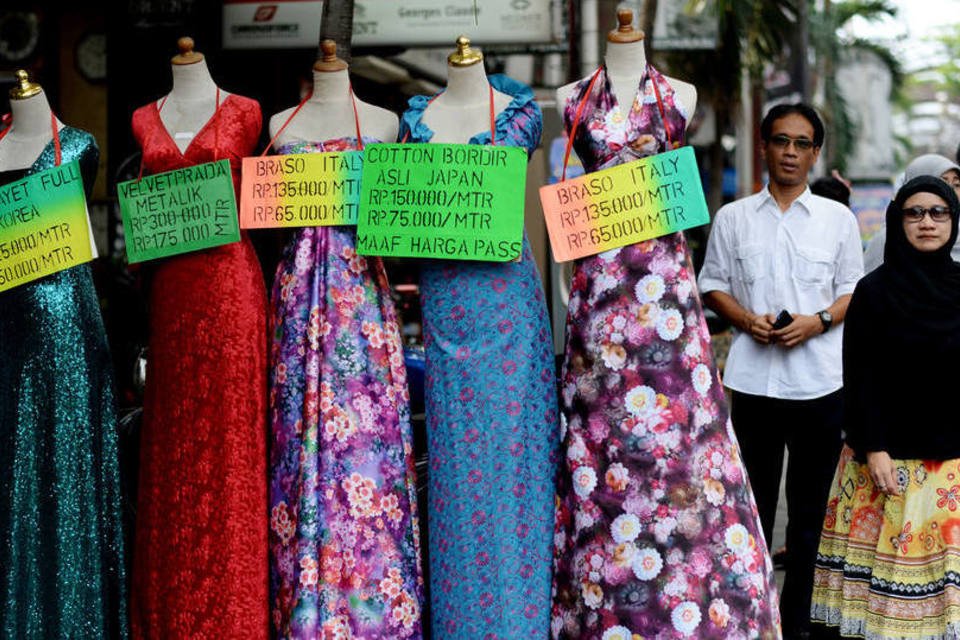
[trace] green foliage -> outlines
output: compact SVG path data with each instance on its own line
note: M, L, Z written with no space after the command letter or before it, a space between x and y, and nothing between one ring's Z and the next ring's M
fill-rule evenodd
M891 73L892 81L891 100L895 101L904 84L904 73L899 61L886 45L869 40L848 35L846 29L854 17L874 21L896 16L896 6L888 0L846 0L827 4L828 10L815 11L814 0L808 0L810 43L816 54L817 61L816 72L822 82L824 99L821 111L824 117L827 131L825 154L829 167L845 171L848 158L853 153L858 133L856 118L838 90L836 79L836 67L851 51L867 51L876 55Z

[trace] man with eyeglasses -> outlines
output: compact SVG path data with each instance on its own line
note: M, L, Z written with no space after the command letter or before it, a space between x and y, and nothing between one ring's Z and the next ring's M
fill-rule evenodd
M807 186L808 173L818 159L824 136L823 122L812 108L801 103L773 107L761 123L762 150L769 175L768 185L758 193L723 206L716 214L698 282L706 305L737 328L726 364L724 383L732 392L731 418L755 496L767 544L771 543L785 448L788 452L786 491L788 518L786 575L781 597L781 613L785 638L810 638L809 618L814 564L830 485L841 449L842 323L855 284L864 272L857 219L845 205L812 194Z

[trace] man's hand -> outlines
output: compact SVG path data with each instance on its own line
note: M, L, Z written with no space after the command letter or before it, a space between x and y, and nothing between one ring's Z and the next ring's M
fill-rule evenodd
M900 493L896 478L896 471L891 458L886 451L874 451L866 454L868 468L872 479L877 488L882 492L889 496L899 496Z
M794 315L794 320L789 325L778 330L772 330L769 335L770 341L781 343L784 347L791 348L798 345L815 336L823 333L823 324L818 315Z
M753 339L762 344L770 344L771 340L772 324L774 320L773 316L760 314L755 314L745 310L745 314L740 327L743 331L751 335Z

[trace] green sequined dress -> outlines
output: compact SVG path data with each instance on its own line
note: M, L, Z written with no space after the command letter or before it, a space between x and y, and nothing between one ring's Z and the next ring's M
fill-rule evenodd
M116 425L112 368L105 331L89 265L81 265L0 293L0 637L23 639L124 638L127 634ZM88 193L95 177L99 153L93 137L84 132L66 127L60 131L63 164L78 159ZM31 167L22 171L0 172L0 185L55 166L54 146L51 141Z

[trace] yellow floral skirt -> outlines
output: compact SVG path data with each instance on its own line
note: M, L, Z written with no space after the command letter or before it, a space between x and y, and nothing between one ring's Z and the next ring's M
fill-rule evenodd
M844 447L829 498L815 569L811 619L838 628L842 636L872 639L936 640L960 637L960 459L942 461L920 460L894 460L901 496L888 497L876 489L866 465L855 461L852 449Z

